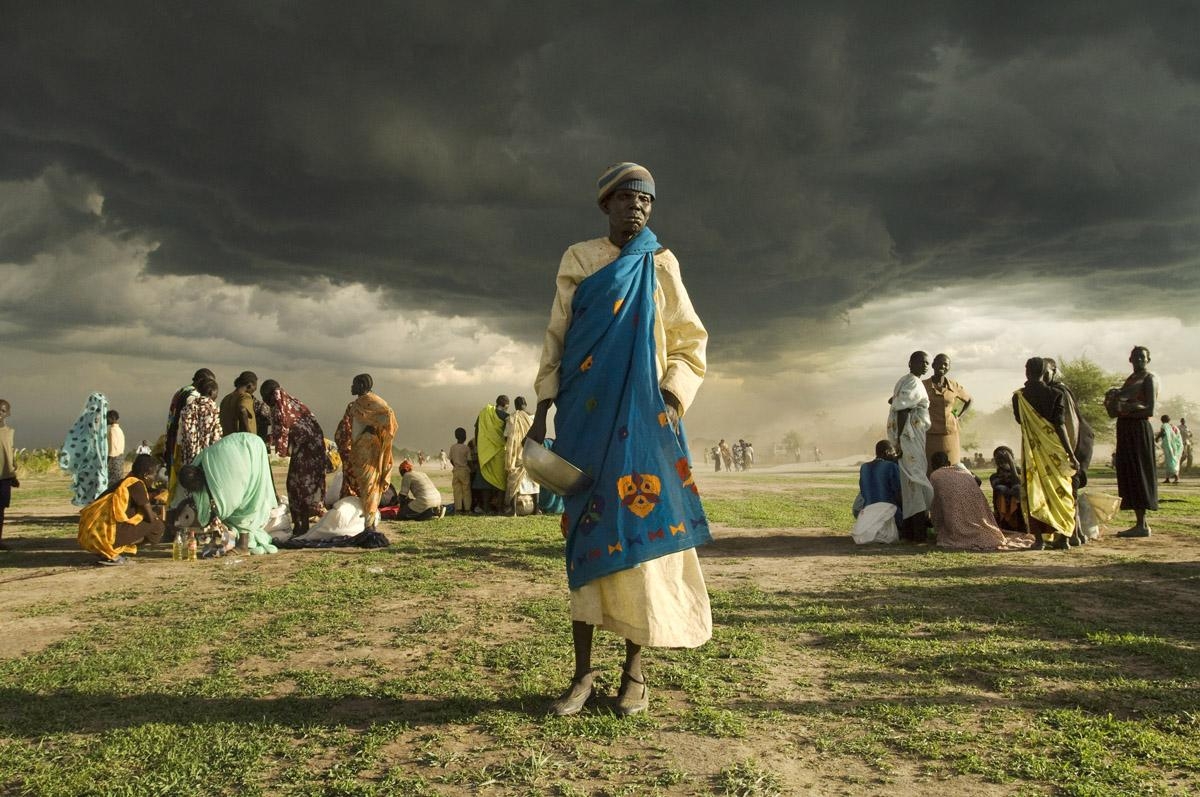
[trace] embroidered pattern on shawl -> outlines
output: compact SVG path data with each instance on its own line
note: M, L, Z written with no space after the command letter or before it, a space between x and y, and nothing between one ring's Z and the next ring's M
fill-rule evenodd
M701 545L711 540L707 520L691 473L690 456L681 423L677 432L669 423L659 387L655 357L653 296L656 282L653 257L659 243L648 227L622 248L618 258L579 283L572 302L572 320L565 339L557 404L555 451L594 477L593 488L568 498L561 525L567 530L566 567L571 590L596 579L659 557Z
M67 434L62 448L59 453L59 467L72 475L72 505L85 507L96 499L107 489L108 483L107 398L103 393L95 392L88 397L83 411Z
M1023 509L1027 518L1033 517L1051 526L1058 532L1068 536L1074 533L1075 501L1072 489L1072 471L1066 454L1052 424L1040 415L1024 396L1023 390L1014 391L1018 401L1022 439L1022 475L1024 491Z

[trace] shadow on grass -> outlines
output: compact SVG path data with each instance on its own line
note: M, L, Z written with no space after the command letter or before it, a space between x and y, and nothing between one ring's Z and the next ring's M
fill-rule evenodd
M700 558L827 556L831 555L877 557L903 557L926 554L935 548L931 545L896 544L892 545L856 545L848 534L828 533L815 533L811 531L771 531L767 533L746 529L717 529L712 542L697 549Z
M546 708L540 703L532 706L518 699L494 700L457 697L443 699L367 697L358 696L343 698L289 696L269 698L237 697L214 698L156 693L132 695L62 691L44 695L12 688L0 688L0 734L29 738L61 733L91 734L155 723L198 725L222 723L269 723L297 728L298 733L308 726L343 726L362 730L378 722L402 722L416 727L471 722L487 712L499 710L540 716Z
M1003 573L985 566L944 568L896 575L873 575L840 587L741 595L715 608L715 623L750 628L775 628L784 638L794 635L806 644L832 651L871 670L881 668L915 679L933 677L972 689L997 690L1006 682L1033 677L1064 680L1060 694L1082 703L1089 689L1105 689L1107 681L1175 682L1174 690L1196 696L1200 665L1200 574L1193 563L1135 562L1089 566L1035 566L1024 569L1008 562Z
M410 544L403 538L397 539L393 538L388 550L393 553L415 557L426 563L448 562L457 565L470 564L485 564L526 573L530 571L531 560L545 560L556 564L562 561L563 551L561 540L546 543L522 541L515 541L507 545L490 545L473 542L458 542L450 540L441 543L435 548L430 548L425 541Z
M99 557L94 553L81 549L76 538L78 515L65 516L20 518L11 526L6 522L4 541L9 550L0 554L0 572L11 569L53 569L84 567L95 567ZM161 543L156 547L139 545L139 553L133 560L170 559L170 546ZM7 580L0 576L0 583ZM52 530L60 533L49 534Z

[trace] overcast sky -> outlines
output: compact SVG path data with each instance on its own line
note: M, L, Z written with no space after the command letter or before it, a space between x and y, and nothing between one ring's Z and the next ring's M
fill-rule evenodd
M654 172L658 194L651 226L680 259L686 284L710 332L709 377L688 420L692 436L773 439L792 427L816 438L815 412L846 426L883 425L889 393L913 348L950 352L957 377L986 411L1008 399L1030 354L1085 356L1122 373L1132 344L1149 345L1166 395L1200 396L1200 361L1195 352L1200 281L1200 7L1194 3L922 3L535 2L401 3L208 2L34 3L0 0L0 395L12 401L18 445L58 445L91 390L106 392L133 440L160 434L169 397L201 365L216 370L224 394L243 368L275 380L314 409L331 435L356 372L369 371L400 417L400 443L435 451L499 392L530 396L558 261L566 245L606 233L592 187L605 164L632 159Z

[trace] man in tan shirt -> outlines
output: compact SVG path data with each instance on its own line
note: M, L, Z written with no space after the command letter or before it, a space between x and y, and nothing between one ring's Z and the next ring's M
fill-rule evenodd
M255 410L254 397L258 384L258 378L254 372L247 371L241 373L234 381L234 391L223 398L220 405L220 421L223 437L239 432L258 433Z

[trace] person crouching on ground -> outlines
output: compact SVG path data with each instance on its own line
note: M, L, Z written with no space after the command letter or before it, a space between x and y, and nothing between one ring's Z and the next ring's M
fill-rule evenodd
M208 526L214 516L235 532L247 535L249 552L259 554L274 553L278 550L264 528L277 503L267 449L260 437L254 434L242 432L225 437L201 451L190 465L183 466L179 472L179 485L188 492L194 503L198 524Z
M898 525L901 521L901 492L900 473L895 450L889 440L879 440L875 447L875 459L861 465L859 477L862 508L856 515L856 521L852 530L852 536L856 543L863 544L873 542L892 543L898 540Z
M1030 535L1007 535L1000 530L981 490L978 478L960 464L951 464L947 452L939 450L929 459L933 469L930 479L934 491L931 507L931 513L936 534L936 543L939 547L957 550L988 551L1025 550L1033 546L1034 540Z
M411 462L405 458L400 464L398 469L401 474L401 482L397 492L400 503L398 519L422 521L441 517L443 513L441 495L429 476L422 471L415 471Z
M159 463L152 455L143 454L136 457L129 473L81 511L77 539L81 547L100 556L99 565L122 565L128 562L124 554L136 554L138 543L156 543L162 539L166 527L152 503L150 491Z

